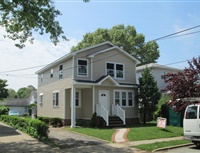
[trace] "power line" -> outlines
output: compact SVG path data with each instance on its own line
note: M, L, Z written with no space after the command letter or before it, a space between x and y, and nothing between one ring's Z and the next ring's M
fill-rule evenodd
M193 29L198 28L200 27L200 25L198 25L184 30L178 31L180 32L177 32L167 35L157 38L151 41L157 41L171 36L177 35L177 34L185 32Z

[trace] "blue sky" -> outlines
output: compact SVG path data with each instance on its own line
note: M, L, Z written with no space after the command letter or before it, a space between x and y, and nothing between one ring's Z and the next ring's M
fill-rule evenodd
M71 47L81 41L85 33L94 31L98 28L111 28L116 25L121 24L134 26L138 33L145 35L146 41L148 41L182 30L199 25L200 23L200 1L185 1L181 0L171 1L156 1L150 0L142 1L129 0L125 1L115 0L92 0L88 3L84 3L80 0L55 0L55 5L57 9L61 11L63 15L57 18L59 21L66 35L71 40L68 42L61 41L56 47L52 45L47 36L39 36L35 33L36 39L33 45L27 43L27 47L22 50L15 48L12 41L0 37L1 53L0 59L0 79L8 79L9 88L13 88L16 90L27 85L31 84L37 87L37 76L33 74L41 67L22 71L9 72L1 73L5 71L20 69L47 64L68 53ZM169 64L187 60L193 57L198 57L200 52L200 33L157 41L160 52L160 57L158 60L158 64ZM188 66L187 62L176 63L178 64L167 65L178 68L183 68ZM200 31L200 28L197 28L187 32L187 33L191 32ZM1 33L5 32L1 29Z

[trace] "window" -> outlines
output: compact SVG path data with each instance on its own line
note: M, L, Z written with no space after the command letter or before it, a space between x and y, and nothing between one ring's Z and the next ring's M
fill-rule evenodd
M42 103L43 103L43 93L41 93L39 97L39 102Z
M114 101L115 105L118 105L124 107L132 107L134 106L134 102L133 95L134 92L130 91L115 91L114 94Z
M43 82L43 74L41 74L40 79L41 77L41 82Z
M191 106L193 107L188 107L186 113L186 119L197 119L197 108L199 107L195 106Z
M124 77L124 65L122 64L111 63L107 63L106 66L106 74L111 76L117 79L123 79Z
M53 95L53 106L59 106L59 92L54 92Z
M75 105L77 107L81 107L81 93L78 89L76 92Z
M50 72L50 78L53 78L53 69L51 69Z
M84 60L78 59L78 76L87 76L88 69L87 71L88 67L87 64L88 66L88 64L87 60Z
M59 80L63 78L63 65L60 65L59 68Z

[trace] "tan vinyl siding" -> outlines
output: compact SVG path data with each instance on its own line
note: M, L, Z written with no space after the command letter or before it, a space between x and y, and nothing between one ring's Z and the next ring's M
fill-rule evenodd
M63 67L63 79L67 78L71 78L72 76L72 59L73 58L69 59L66 61L62 62L55 66L49 69L42 73L43 75L43 80L41 83L41 76L39 73L38 78L38 87L48 84L53 82L60 81L59 78L59 67L62 63ZM52 78L50 77L51 71L52 68L53 70L53 76Z
M38 116L56 117L64 118L65 116L64 110L65 94L65 89L70 88L71 88L72 83L72 79L71 78L68 78L64 79L50 83L46 85L41 86L38 90L38 100L41 93L43 94L43 103L38 103L38 107L37 108L38 112ZM59 91L59 105L58 107L54 107L53 104L53 92L56 92L54 91Z
M96 55L93 60L93 76L94 80L95 80L99 79L102 75L106 75L106 63L109 62L113 63L124 64L124 79L114 79L118 82L123 83L136 83L135 68L136 63L125 55L120 52L121 51L116 50L112 50L101 54Z

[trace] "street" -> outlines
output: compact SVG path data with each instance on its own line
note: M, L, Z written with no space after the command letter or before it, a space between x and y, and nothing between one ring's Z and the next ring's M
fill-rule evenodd
M195 145L191 145L191 146L182 147L168 150L161 151L155 152L158 153L199 153L200 152L200 148L199 150Z

